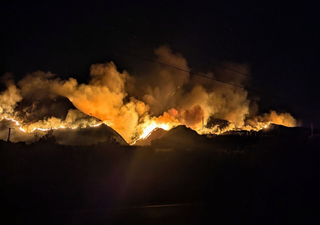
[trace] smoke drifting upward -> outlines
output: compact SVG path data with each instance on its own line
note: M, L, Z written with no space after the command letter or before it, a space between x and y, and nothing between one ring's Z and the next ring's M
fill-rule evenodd
M0 94L0 112L1 118L11 118L18 121L24 131L31 132L36 129L63 128L73 128L91 126L98 126L102 122L112 127L129 143L134 142L145 133L156 127L167 129L182 124L195 130L199 133L218 133L232 129L258 130L271 123L289 126L296 126L296 120L288 113L278 114L274 111L263 115L251 115L258 110L250 109L250 102L247 98L247 92L243 89L194 76L182 71L173 68L157 65L145 76L133 77L127 71L119 72L113 62L101 64L95 64L90 67L90 75L91 79L88 84L80 84L73 78L66 80L55 78L54 74L38 71L27 75L16 84L11 79L4 79L7 89ZM174 53L167 47L161 46L155 50L159 62L190 71L186 59L180 54ZM209 129L203 127L202 122L204 118L204 126L209 117L213 118L228 120L230 124L222 129L217 126ZM242 85L248 81L238 76L231 76L228 71L218 71L224 80ZM62 97L69 99L73 105L64 117L58 114L63 110L62 105L53 103L58 99ZM246 65L234 65L244 72L249 72ZM217 77L211 71L204 75L211 77Z
M16 107L17 103L18 102L22 100L22 98L20 94L20 90L15 86L13 81L11 80L3 79L4 82L7 88L5 91L0 94L0 115L9 114L13 114L14 112L14 108ZM8 76L6 75L5 75L4 78Z

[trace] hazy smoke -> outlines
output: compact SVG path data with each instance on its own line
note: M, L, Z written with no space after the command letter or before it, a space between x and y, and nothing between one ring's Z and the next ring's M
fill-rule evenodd
M6 84L7 89L4 92L0 93L0 115L14 114L14 108L16 107L17 103L18 102L22 100L22 98L20 94L20 90L15 86L13 81L11 80L5 80L3 79L5 84Z
M145 78L141 81L143 88L142 90L143 94L142 100L147 103L150 107L152 113L159 115L170 108L179 104L183 97L183 86L189 82L189 74L183 71L177 70L173 68L168 67L164 67L161 65L155 65L155 68L151 71L149 76ZM155 50L158 57L158 61L184 70L189 70L186 60L179 54L173 54L171 50L167 47L162 46Z
M102 64L95 64L90 67L90 75L91 79L88 84L80 84L73 78L66 80L55 78L54 74L40 71L30 74L18 82L18 87L11 81L6 81L7 89L0 94L0 115L14 118L19 121L30 131L37 127L47 129L51 127L64 127L73 128L94 125L103 121L114 129L129 143L138 138L146 127L152 123L165 125L169 128L176 125L183 124L199 132L213 132L217 130L203 129L202 120L205 126L207 120L211 115L215 118L227 120L231 124L225 129L258 129L270 122L287 126L295 126L297 121L288 113L278 114L271 110L269 114L251 116L252 112L257 112L257 104L250 104L245 90L192 75L187 72L156 64L147 75L133 78L127 71L118 72L114 62ZM186 60L181 54L173 53L168 47L160 46L155 52L160 62L188 71L190 70ZM240 76L233 76L226 69L219 69L218 74L223 77L217 77L213 72L206 72L204 75L214 78L220 78L239 85L243 85L248 81L246 77ZM56 113L49 117L50 112L61 111L63 107L59 104L53 103L62 96L70 100L76 108L68 111L64 117ZM249 73L248 66L232 64L232 67L243 72Z
M257 123L266 123L270 122L276 124L285 126L289 127L293 127L296 126L297 122L296 121L291 114L287 113L277 113L276 111L272 110L269 111L271 112L260 115L246 121L247 126L251 126L252 127L256 126Z

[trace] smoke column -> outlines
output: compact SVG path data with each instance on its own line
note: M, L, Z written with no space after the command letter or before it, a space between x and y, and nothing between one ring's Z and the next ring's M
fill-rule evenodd
M191 75L185 72L155 64L149 73L134 77L125 71L120 72L113 62L99 64L95 64L90 67L90 82L86 84L80 84L73 77L63 81L50 72L38 71L27 75L15 84L8 74L2 79L8 89L0 93L0 118L12 118L19 122L25 131L30 132L37 128L46 129L51 127L62 128L71 128L93 126L102 122L110 126L120 134L128 143L132 143L140 137L147 127L165 127L169 129L174 126L182 124L195 130L199 133L220 133L224 131L234 129L259 130L267 124L272 123L288 126L296 126L296 120L288 113L278 113L271 110L270 113L261 115L255 114L258 110L249 107L257 107L247 99L247 91L233 86L220 83L207 79ZM173 53L171 49L165 46L161 46L155 50L157 61L189 71L187 61L180 53ZM53 101L62 97L69 99L75 108L68 110L65 117L49 116L50 112L58 112L62 108L50 103L48 107L43 106L45 101ZM231 76L228 71L220 71L218 77L213 72L206 72L205 75L213 78L220 78L244 86L248 78L237 76ZM211 117L229 121L229 125L222 129L218 127L202 129L202 121L203 116L205 122ZM233 64L232 67L249 74L247 65L239 65Z

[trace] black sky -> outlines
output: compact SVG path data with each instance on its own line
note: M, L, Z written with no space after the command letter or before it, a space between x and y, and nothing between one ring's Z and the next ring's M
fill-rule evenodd
M297 118L303 120L303 125L307 127L311 121L320 128L319 60L319 4L315 1L292 3L276 3L256 1L208 1L207 3L194 1L147 1L143 2L123 1L97 1L93 2L75 1L54 1L50 3L46 1L7 1L1 4L1 43L0 47L1 73L12 72L17 80L22 78L26 73L38 70L50 71L63 78L72 76L83 82L88 81L89 67L94 63L114 61L120 70L125 69L132 73L140 69L146 62L118 53L115 49L121 49L148 58L154 58L153 50L161 44L167 44L175 51L180 52L188 61L191 68L204 71L216 69L213 63L223 63L227 61L250 64L252 78L249 88L286 98L286 100L250 93L251 96L259 95L261 111L271 108L290 112Z

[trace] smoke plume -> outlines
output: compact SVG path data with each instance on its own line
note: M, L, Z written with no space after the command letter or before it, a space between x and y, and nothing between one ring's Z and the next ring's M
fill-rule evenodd
M17 122L25 132L31 132L37 129L64 128L73 128L95 126L104 123L116 130L128 143L134 142L150 127L160 127L168 129L181 124L191 128L200 133L211 133L234 129L258 130L270 123L292 126L296 126L296 120L288 113L279 114L271 110L269 114L257 115L252 115L252 112L257 112L257 104L251 104L247 97L247 90L195 76L185 71L190 71L187 61L181 54L172 52L170 48L162 46L155 50L157 61L172 66L168 67L157 64L146 74L134 77L125 71L119 72L114 62L94 64L90 68L90 82L86 84L79 84L76 79L61 80L52 73L39 71L29 74L15 84L12 80L4 79L7 89L0 94L0 115L2 119L10 118ZM210 72L201 73L206 76L225 80L239 85L243 85L248 82L248 78L239 76L232 76L229 71L222 69L216 73ZM204 127L209 117L228 121L229 125L222 130L217 127L211 128ZM247 65L233 64L233 68L249 73ZM181 71L171 67L181 68ZM69 102L62 102L63 98Z

